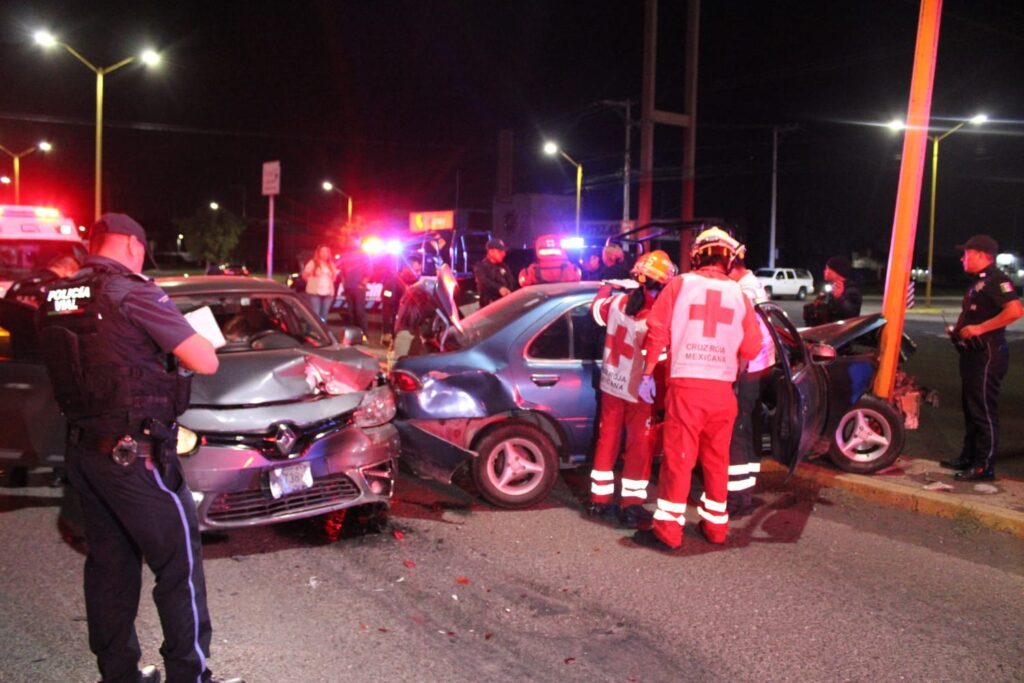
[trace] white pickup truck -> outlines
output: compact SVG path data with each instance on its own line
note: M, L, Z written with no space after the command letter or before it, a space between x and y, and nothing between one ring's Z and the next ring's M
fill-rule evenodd
M814 280L812 274L804 269L782 268L761 268L756 271L755 275L764 287L770 298L778 298L784 296L792 296L799 300L805 300L807 295L814 292Z

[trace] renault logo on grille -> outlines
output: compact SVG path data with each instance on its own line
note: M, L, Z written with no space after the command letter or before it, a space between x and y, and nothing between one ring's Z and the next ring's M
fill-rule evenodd
M294 430L288 424L280 424L277 428L274 440L277 448L281 454L287 456L291 451L297 440L297 436Z

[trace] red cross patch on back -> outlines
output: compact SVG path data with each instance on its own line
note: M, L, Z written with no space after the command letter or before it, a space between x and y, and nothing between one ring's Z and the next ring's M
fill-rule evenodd
M704 304L691 304L689 314L690 319L696 321L703 321L702 337L715 338L718 324L732 324L735 309L722 306L722 295L720 291L708 288Z

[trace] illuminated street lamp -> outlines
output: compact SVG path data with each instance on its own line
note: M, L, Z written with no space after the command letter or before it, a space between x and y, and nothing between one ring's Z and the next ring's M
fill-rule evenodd
M176 243L176 252L180 253L181 251L181 246L184 236L181 232L177 234Z
M95 181L94 216L97 220L102 213L102 132L103 110L103 92L104 76L135 61L135 56L128 57L107 67L99 67L91 63L72 47L58 39L47 31L40 30L34 33L35 42L45 48L50 48L56 46L62 47L92 71L96 74L96 114L95 135L96 141L95 164ZM146 49L137 57L146 65L152 67L158 65L161 59L159 54L151 49Z
M46 141L41 141L36 145L18 153L13 152L0 144L0 151L2 151L13 159L15 198L15 203L20 205L20 159L31 154L38 150L49 153L52 149L52 145ZM10 184L10 179L5 177L7 181L0 181L6 184Z
M321 185L322 189L326 192L335 192L347 198L347 225L351 225L353 212L353 201L352 196L338 188L330 181L325 180Z
M575 234L579 235L581 207L581 194L583 174L583 165L572 158L554 142L549 141L544 144L543 149L544 153L550 156L560 155L576 168L576 200L575 223Z
M969 123L975 126L979 126L989 120L986 114L978 114L965 121L962 121L952 128L940 135L928 135L928 139L932 141L932 164L928 251L926 289L925 304L930 307L931 301L933 274L933 262L934 240L936 193L939 143L945 138L958 131ZM899 120L895 120L888 125L892 130L899 131L905 129L905 124Z
M214 201L209 202L209 208L214 211L216 211L220 209L220 204Z

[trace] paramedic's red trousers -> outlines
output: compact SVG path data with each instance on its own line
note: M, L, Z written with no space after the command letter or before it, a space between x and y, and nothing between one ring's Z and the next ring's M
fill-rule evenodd
M614 466L618 457L623 429L625 425L626 439L622 476L620 506L625 507L642 504L646 501L652 456L652 450L650 442L650 426L653 406L642 401L633 403L609 394L602 392L597 444L591 476L591 499L593 503L606 504L614 501Z
M653 531L661 541L674 548L682 544L686 505L693 466L700 461L705 487L698 510L706 537L713 542L724 542L728 529L728 514L726 510L730 440L737 411L736 399L731 384L723 381L673 378L668 383L664 429L664 456L660 471L657 509L654 514Z

